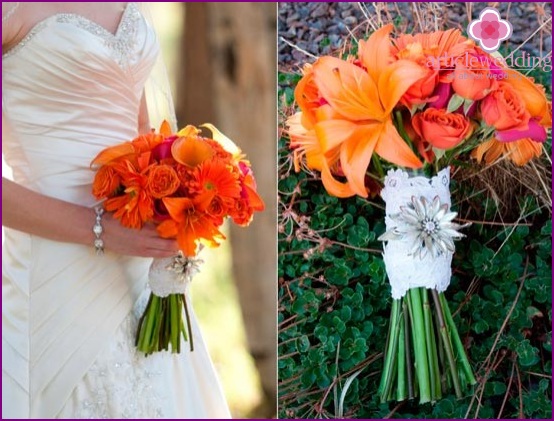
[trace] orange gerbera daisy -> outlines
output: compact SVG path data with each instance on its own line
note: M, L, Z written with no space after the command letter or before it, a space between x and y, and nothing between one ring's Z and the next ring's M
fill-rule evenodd
M490 164L502 156L507 155L509 159L517 165L522 166L529 162L532 159L541 155L542 151L542 143L536 142L528 138L526 138L511 142L501 142L492 137L492 139L479 145L473 150L471 155L480 163L484 159L487 164Z
M202 194L207 193L212 195L212 197L217 196L221 198L223 202L230 205L235 199L240 197L241 188L236 174L231 173L231 169L227 164L219 159L206 161L197 167L194 174L196 193Z

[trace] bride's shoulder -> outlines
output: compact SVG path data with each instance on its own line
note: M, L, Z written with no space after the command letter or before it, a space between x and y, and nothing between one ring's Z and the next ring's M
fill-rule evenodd
M20 2L2 2L2 43L3 51L5 46L11 44L19 31L20 28L18 16L18 10L20 6Z
M33 26L51 12L51 9L55 7L55 3L41 2L43 3L15 2L2 2L2 48L4 52L12 47L22 40Z

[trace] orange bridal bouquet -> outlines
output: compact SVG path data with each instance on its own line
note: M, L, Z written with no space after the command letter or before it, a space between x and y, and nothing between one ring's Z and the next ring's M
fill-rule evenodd
M159 235L164 238L177 238L180 250L180 255L170 259L154 259L150 272L150 285L153 291L137 332L137 348L147 354L171 348L173 352L180 352L181 335L188 340L182 315L184 308L192 351L193 345L186 301L184 294L187 283L197 270L198 262L195 258L201 243L216 248L225 237L219 229L227 217L240 226L247 226L252 219L253 213L264 209L264 205L256 190L256 183L249 163L235 144L210 124L203 125L212 131L212 138L202 137L199 129L193 126L187 126L176 134L172 133L168 123L164 121L158 133L152 132L104 150L91 163L98 169L93 184L93 195L99 199L105 199L104 208L113 214L125 227L137 229L148 223L156 224Z
M488 164L504 156L520 166L541 154L551 122L551 104L546 100L544 88L529 78L508 67L500 56L487 53L457 30L391 37L392 25L388 25L374 32L367 41L359 41L357 54L343 58L325 56L304 67L303 76L295 89L295 100L301 110L286 121L296 169L304 168L320 172L323 184L329 194L339 197L381 195L386 203L386 231L379 239L385 242L383 255L393 298L392 311L379 393L382 401L418 398L421 403L436 401L452 387L459 398L466 387L476 382L443 292L450 282L454 241L464 236L458 230L464 227L453 222L456 213L450 211L449 168L466 156Z

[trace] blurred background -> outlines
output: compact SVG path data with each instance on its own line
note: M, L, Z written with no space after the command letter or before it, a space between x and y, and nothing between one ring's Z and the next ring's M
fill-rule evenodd
M275 416L276 408L276 145L276 3L195 3L163 2L147 5L159 35L173 93L179 127L211 122L239 145L251 161L258 185L258 189L266 204L265 212L256 214L253 222L247 229L227 226L228 240L219 249L204 249L200 256L205 262L202 272L193 282L193 302L211 354L221 379L234 418L269 418Z

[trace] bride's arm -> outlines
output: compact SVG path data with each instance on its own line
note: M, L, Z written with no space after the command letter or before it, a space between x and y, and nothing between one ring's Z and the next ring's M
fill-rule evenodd
M2 224L7 227L53 240L88 245L92 248L95 237L92 231L95 219L95 212L91 209L42 195L2 177ZM102 236L106 249L122 255L130 255L146 257L169 257L175 255L177 248L176 241L159 238L154 227L149 225L145 226L140 230L133 230L125 228L109 214L104 214L102 221L104 232Z

